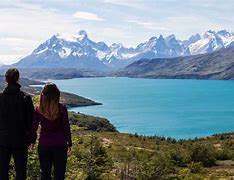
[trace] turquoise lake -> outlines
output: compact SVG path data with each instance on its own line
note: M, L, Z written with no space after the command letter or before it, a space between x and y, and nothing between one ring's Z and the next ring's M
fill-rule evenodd
M217 133L230 132L234 130L234 81L197 80L172 80L150 79L122 78L116 77L107 77L103 78L83 78L64 80L53 80L61 90L77 94L104 104L97 106L82 107L70 109L71 110L107 118L115 125L120 132L135 133L147 135L157 135L177 138L188 138L201 137Z

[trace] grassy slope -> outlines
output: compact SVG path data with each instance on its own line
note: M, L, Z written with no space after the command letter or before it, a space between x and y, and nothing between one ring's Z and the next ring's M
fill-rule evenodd
M83 131L74 127L73 134L74 142L76 142L74 145L74 149L82 149L84 152L87 147L91 136L96 136L101 141L102 145L106 148L108 153L112 157L114 162L113 172L120 172L126 165L130 165L130 169L135 167L136 164L140 164L141 162L146 161L150 163L154 157L165 157L166 161L172 161L166 163L173 163L167 166L171 168L171 166L175 169L171 172L169 171L165 175L165 179L170 179L169 176L173 179L229 179L234 178L234 140L232 134L226 135L220 135L215 137L211 137L203 139L182 141L177 142L172 139L164 140L163 138L155 137L147 137L135 135L119 133L107 132L93 132ZM209 167L205 167L201 166L199 172L193 172L195 167L192 167L191 163L185 164L184 167L179 167L178 164L173 162L171 158L166 158L167 157L174 153L181 155L185 157L191 147L195 146L198 145L204 145L209 147L214 147L214 153L220 154L224 153L225 155L229 154L229 157L226 157L227 160L217 160L216 165ZM114 178L112 179L119 179L120 173L115 176L112 174ZM80 139L82 143L79 142Z
M90 142L92 137L97 137L113 162L113 169L108 173L104 174L103 179L120 179L122 173L128 171L128 173L137 179L148 179L137 176L138 172L151 174L151 168L156 164L157 169L163 171L162 176L158 179L176 179L180 180L184 179L193 180L205 179L214 180L218 179L229 180L234 179L234 140L232 134L190 141L181 141L177 142L172 139L165 139L158 137L147 137L129 134L114 132L102 132L88 131L76 125L72 125L72 135L73 143L72 154L69 156L66 176L68 180L75 180L84 179L85 175L83 167L84 161L83 161L90 149ZM216 165L209 167L197 166L198 163L189 162L183 166L179 166L177 162L170 157L173 153L186 159L190 148L198 145L203 145L214 148L214 153L226 151L228 147L228 151L223 154L230 154L229 160L220 160L216 161ZM29 168L30 180L35 180L35 177L38 177L39 167L36 150L29 157ZM96 117L89 117L96 121ZM122 179L127 179L126 177Z
M142 172L146 171L144 168L153 163L159 161L163 163L156 166L162 167L167 170L163 174L161 179L229 179L234 178L234 134L226 134L208 137L207 138L192 140L177 141L171 138L166 139L162 137L148 137L117 132L114 126L106 119L78 113L69 112L69 118L72 125L73 148L73 152L68 161L68 170L67 175L68 179L83 179L82 175L83 170L80 165L81 163L77 158L77 154L87 153L89 151L90 141L93 136L97 137L113 161L113 170L106 176L106 179L119 179L122 172L126 172L126 167L129 168L128 173L134 177L137 173L133 171L136 167ZM192 163L191 156L192 149L198 145L203 145L207 147L211 150L210 155L214 155L217 160L215 164L210 167L202 167L204 166L193 162ZM34 103L38 102L38 98L34 99Z

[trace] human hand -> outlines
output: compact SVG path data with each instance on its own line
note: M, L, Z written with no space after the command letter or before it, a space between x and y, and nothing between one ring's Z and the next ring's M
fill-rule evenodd
M72 155L71 154L71 149L72 151L71 147L68 147L67 152L68 156Z
M29 152L30 152L34 151L34 147L35 145L34 144L30 144L30 146L28 148Z

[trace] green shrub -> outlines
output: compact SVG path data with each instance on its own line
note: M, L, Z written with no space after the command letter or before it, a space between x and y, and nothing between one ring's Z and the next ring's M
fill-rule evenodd
M233 155L231 151L226 148L220 150L218 150L216 154L216 159L219 160L228 160L232 159L233 156L231 155Z
M101 180L104 174L109 172L112 169L113 163L111 159L108 155L105 149L96 137L92 136L91 138L90 145L89 149L85 152L83 151L76 150L75 154L78 162L81 166L85 173L85 179L88 180Z
M211 145L198 144L194 144L191 148L191 160L195 162L200 162L206 167L210 167L216 164L216 159L215 155L216 153L214 147Z
M186 167L188 163L189 164L191 160L191 158L188 151L181 148L177 148L179 149L175 149L171 151L170 152L170 158L173 163L174 164L180 167Z
M201 163L200 162L198 163L191 162L193 163L189 164L189 166L188 166L190 170L191 173L200 173L201 172L203 167Z
M175 172L175 169L169 158L163 154L158 154L154 156L153 156L151 160L149 161L142 161L140 162L140 166L138 169L136 179L141 180L150 180L154 179L156 180L160 180L169 176Z

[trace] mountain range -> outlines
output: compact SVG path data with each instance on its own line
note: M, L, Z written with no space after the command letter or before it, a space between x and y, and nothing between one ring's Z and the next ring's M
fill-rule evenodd
M87 69L99 71L113 70L123 68L136 61L142 59L168 58L188 56L209 53L211 53L224 48L234 47L234 33L225 30L217 31L218 32L209 30L202 35L197 34L193 35L187 40L178 40L174 34L164 37L161 35L158 37L151 37L148 41L141 43L134 48L132 47L128 48L119 43L114 43L109 46L103 42L95 42L90 39L85 31L83 29L77 33L68 37L60 34L56 34L41 44L29 54L16 63L10 66L20 68L42 68L46 69L55 68L59 69L60 68ZM6 68L9 66L2 66Z
M169 58L146 59L139 60L118 71L113 75L117 76L131 77L144 78L159 78L166 79L164 78L175 79L224 79L228 80L230 79L234 79L234 48L225 48L227 49L222 49L214 52L201 55L196 55L183 57Z

